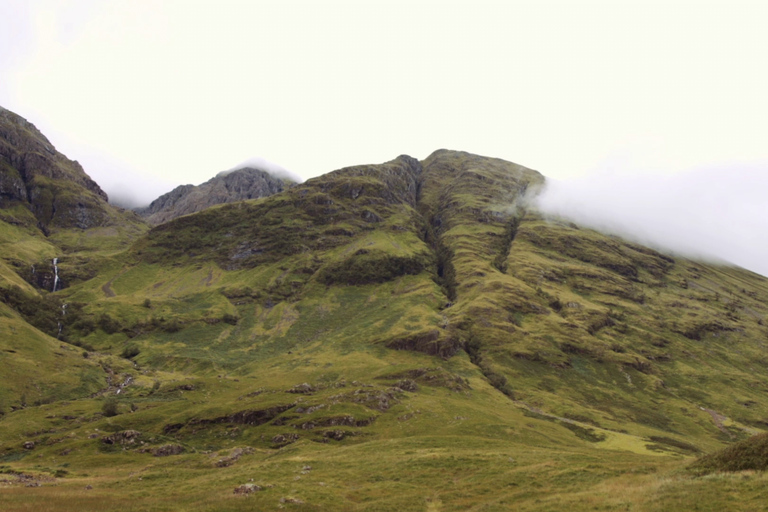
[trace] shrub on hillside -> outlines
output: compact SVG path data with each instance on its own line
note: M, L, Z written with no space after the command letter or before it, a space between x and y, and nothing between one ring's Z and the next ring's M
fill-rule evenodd
M363 250L356 253L355 257L329 265L320 272L318 279L326 285L340 284L345 285L361 285L386 282L404 275L415 275L431 267L433 263L428 255L418 254L411 256L391 256L376 251L369 253Z
M764 471L768 468L768 433L762 433L734 444L724 449L704 456L696 460L689 468L694 472L700 475L721 471L729 472L749 470Z
M127 345L123 350L121 354L122 357L127 359L131 359L136 356L140 353L140 349L135 345Z
M102 405L102 414L106 417L111 417L115 416L119 414L118 401L113 397L108 397Z
M109 315L105 313L100 315L98 322L98 326L107 334L113 334L117 332L122 328L119 322Z
M17 311L26 321L38 329L53 337L57 337L59 329L58 327L61 319L61 303L57 298L50 296L35 296L26 294L20 287L13 285L6 287L0 287L0 301Z
M180 331L183 327L180 321L174 318L167 322L162 325L162 329L166 332L170 333L174 333Z
M222 316L222 321L229 324L234 325L238 324L239 318L237 315L234 315L227 313Z

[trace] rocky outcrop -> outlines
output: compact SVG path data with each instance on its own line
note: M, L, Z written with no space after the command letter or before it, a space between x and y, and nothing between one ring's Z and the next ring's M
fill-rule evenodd
M134 430L127 430L123 431L119 431L107 436L104 436L101 438L101 442L108 445L112 445L121 444L119 445L133 444L142 436L141 432Z
M405 203L411 206L415 206L418 196L422 171L422 163L412 157L407 155L400 155L396 159L382 164L347 167L312 180L308 182L330 196L339 199L348 198L354 200L362 198L375 202L379 201L389 204L398 204ZM382 220L369 211L364 211L361 216L369 222L378 222Z
M149 206L134 210L150 223L156 225L163 223L181 216L197 212L215 205L265 197L283 191L287 186L286 182L260 169L248 167L229 172L221 173L207 182L198 186L190 185L182 185L154 200Z
M261 491L263 487L250 483L240 485L235 488L233 492L238 495L247 495L256 492Z
M178 455L184 452L184 447L178 444L166 444L159 447L157 447L151 450L152 455L156 457L162 457L174 455Z
M87 228L103 225L108 220L107 195L84 171L79 162L70 160L57 151L46 137L31 123L11 111L0 107L0 208L6 209L21 205L33 212L39 227L45 231L49 226Z

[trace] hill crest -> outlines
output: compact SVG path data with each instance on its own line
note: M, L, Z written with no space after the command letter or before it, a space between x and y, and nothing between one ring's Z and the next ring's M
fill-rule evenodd
M156 199L149 206L133 209L151 224L158 225L181 216L197 212L216 205L266 197L280 192L290 185L288 181L278 178L263 170L251 167L247 167L230 171L222 172L199 186L189 185L181 185Z

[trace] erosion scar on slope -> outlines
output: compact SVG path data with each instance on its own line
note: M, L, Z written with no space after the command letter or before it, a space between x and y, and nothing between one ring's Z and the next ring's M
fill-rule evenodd
M202 280L202 285L203 283L206 287L210 287L213 279L213 269L209 269L209 271L207 277Z
M107 298L114 297L116 296L115 292L111 289L112 280L110 280L101 287L102 290Z
M124 269L117 275L111 279L100 288L104 293L107 298L115 297L116 293L112 290L111 286L113 282L116 278L121 276L127 272L131 267Z

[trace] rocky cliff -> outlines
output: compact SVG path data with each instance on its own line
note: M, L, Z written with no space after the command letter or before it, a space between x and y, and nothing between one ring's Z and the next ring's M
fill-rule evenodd
M198 186L190 185L182 185L161 196L146 207L135 209L136 212L150 223L156 225L163 223L181 216L197 212L215 205L265 197L278 193L286 188L286 182L260 169L246 167L230 172L221 173L210 180Z
M84 171L80 164L59 153L45 136L31 123L11 111L0 107L0 207L4 210L3 219L13 224L36 225L46 232L50 227L74 227L85 229L104 224L109 216L107 212L107 195Z

